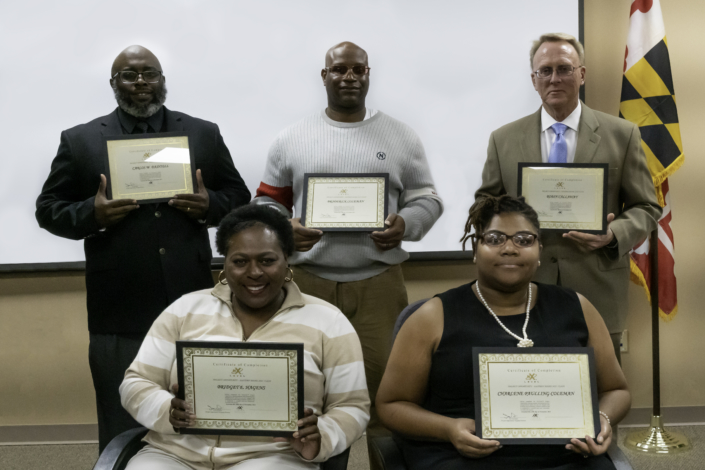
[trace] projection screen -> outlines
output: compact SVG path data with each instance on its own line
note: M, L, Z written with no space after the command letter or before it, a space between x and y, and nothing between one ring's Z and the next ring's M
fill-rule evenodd
M0 269L4 271L80 267L84 258L82 242L59 238L39 228L34 216L35 202L57 150L61 131L110 113L116 106L109 83L111 64L117 54L128 45L139 44L151 49L161 61L169 92L167 107L217 123L237 167L253 194L260 183L269 146L279 131L327 105L320 74L327 48L343 40L353 41L368 51L371 70L367 107L384 112L408 124L421 136L438 190L445 203L445 213L422 241L402 244L417 259L457 258L466 215L480 181L490 131L537 110L541 103L531 83L529 53L532 40L545 32L564 32L581 36L581 2L574 0L431 1L403 0L336 2L313 0L228 1L224 0L125 0L119 3L90 0L66 0L59 2L27 0L0 3L0 128L1 144Z

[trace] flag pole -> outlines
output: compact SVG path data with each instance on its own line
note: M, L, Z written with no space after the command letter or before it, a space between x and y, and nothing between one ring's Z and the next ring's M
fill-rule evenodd
M653 385L653 409L649 429L633 431L625 437L624 446L630 449L648 453L665 454L671 454L689 450L691 447L687 439L683 434L664 430L661 412L660 379L659 313L659 296L658 227L650 235L649 251L651 268L650 277L650 289L652 313L652 351Z

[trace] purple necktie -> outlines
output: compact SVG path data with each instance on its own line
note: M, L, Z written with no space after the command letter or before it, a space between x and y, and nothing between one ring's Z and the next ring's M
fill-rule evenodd
M567 143L564 136L567 126L561 123L554 123L551 127L554 131L556 135L555 139L549 153L548 162L551 163L567 163Z

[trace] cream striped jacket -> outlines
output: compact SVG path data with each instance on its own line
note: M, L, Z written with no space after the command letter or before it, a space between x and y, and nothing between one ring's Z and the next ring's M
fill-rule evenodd
M148 443L188 461L218 464L232 464L264 453L279 452L294 452L289 443L273 442L271 437L209 436L176 433L169 420L171 385L177 383L175 340L243 341L243 327L232 312L231 291L227 285L218 284L215 288L187 294L172 304L155 320L142 345L136 358L126 372L120 391L123 406L138 422L151 430L145 438ZM267 322L252 333L247 342L298 342L304 344L304 402L319 416L318 425L322 437L321 450L313 462L321 462L342 452L361 436L369 420L370 402L366 385L362 353L358 337L349 321L339 310L327 302L302 293L293 282L285 283L286 298L280 310Z

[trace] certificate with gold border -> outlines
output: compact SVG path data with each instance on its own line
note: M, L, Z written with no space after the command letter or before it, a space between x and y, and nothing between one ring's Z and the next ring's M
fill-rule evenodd
M552 230L565 231L574 230L596 234L605 234L607 227L607 210L608 164L586 164L518 163L518 194L525 197L528 204L532 206L539 216L541 230Z
M237 435L290 437L298 428L296 422L304 416L304 355L302 343L268 343L189 341L176 341L177 369L179 385L179 397L188 403L196 416L195 426L178 429L181 434Z
M338 173L305 173L304 180L303 206L301 217L302 225L324 231L377 231L386 229L384 223L388 213L389 173L350 174Z
M503 444L565 444L573 438L583 439L587 436L596 437L600 430L599 413L593 348L477 348L473 349L476 435L484 439L497 439Z
M105 137L107 148L107 199L132 199L145 203L167 201L177 194L188 194L194 192L195 182L195 167L188 137L185 133L159 133L155 134L128 135Z

